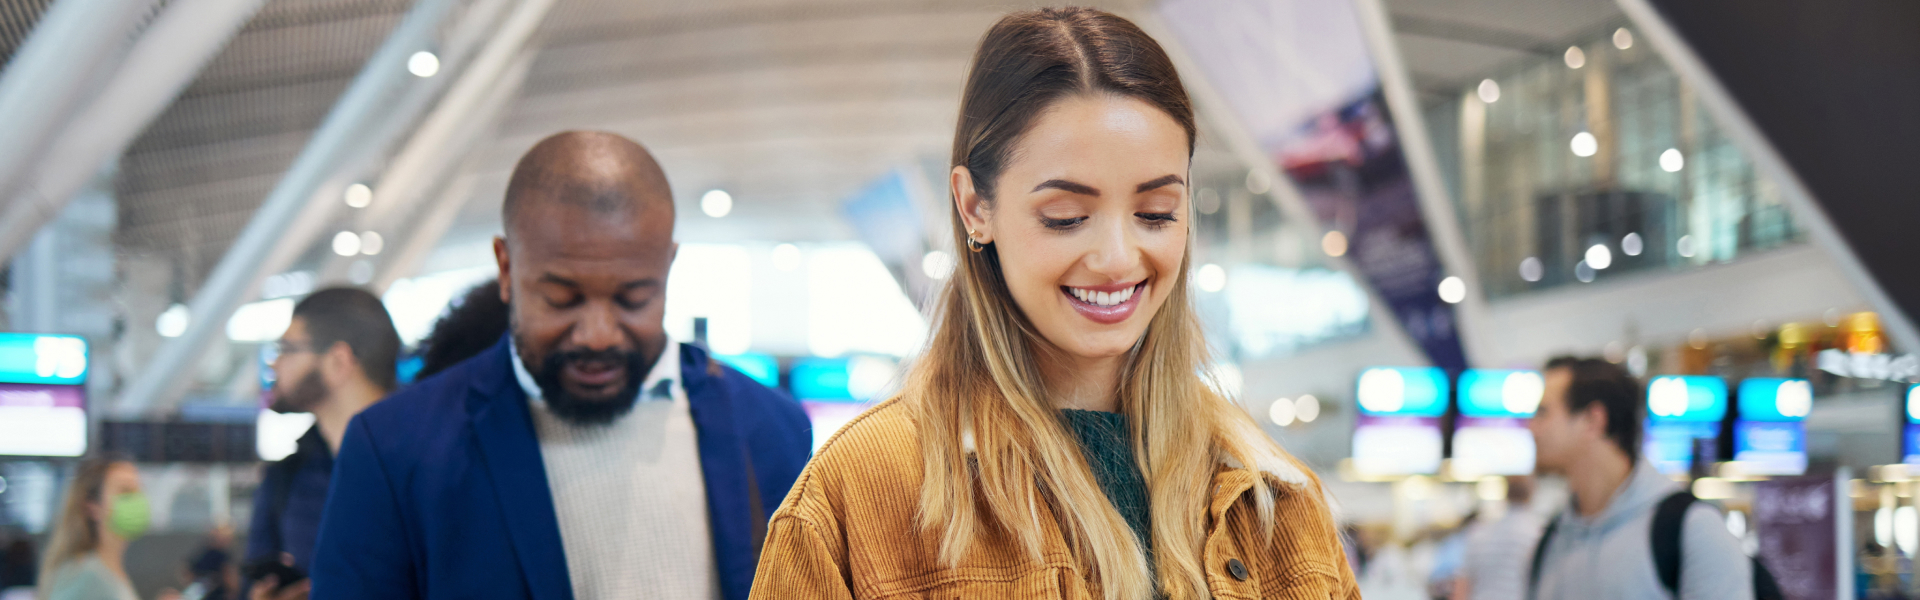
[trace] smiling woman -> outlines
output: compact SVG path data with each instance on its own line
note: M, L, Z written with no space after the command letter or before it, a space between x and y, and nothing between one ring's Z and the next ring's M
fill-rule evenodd
M851 422L822 447L772 521L754 590L755 598L856 598L889 596L1033 598L1357 597L1320 483L1260 430L1243 408L1209 388L1202 374L1209 360L1188 291L1190 162L1196 131L1192 107L1170 60L1156 42L1127 20L1092 9L1046 9L1008 15L988 31L976 53L962 102L950 170L955 268L939 298L934 334L899 395Z

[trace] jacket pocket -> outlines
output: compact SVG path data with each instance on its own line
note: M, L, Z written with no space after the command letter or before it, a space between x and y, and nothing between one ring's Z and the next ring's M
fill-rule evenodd
M1071 570L1063 567L1044 567L1017 574L1008 574L966 569L945 572L930 576L911 583L903 582L895 585L896 590L876 597L892 600L1089 600L1085 586Z

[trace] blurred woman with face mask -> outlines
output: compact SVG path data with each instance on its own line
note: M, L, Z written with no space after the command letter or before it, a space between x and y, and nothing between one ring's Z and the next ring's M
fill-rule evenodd
M897 396L853 420L818 451L771 523L753 594L755 599L893 597L1027 599L1357 598L1320 481L1265 434L1241 407L1209 386L1203 373L1212 364L1188 292L1192 240L1189 183L1196 128L1192 107L1169 57L1144 31L1118 16L1092 9L1063 8L1013 13L989 28L975 57L961 103L950 175L952 248L960 263L939 297L934 335Z
M151 518L150 506L142 490L137 471L133 463L117 460L92 459L81 464L71 481L49 541L40 575L39 596L44 600L136 600L136 595L124 567L124 557L129 543L145 533Z

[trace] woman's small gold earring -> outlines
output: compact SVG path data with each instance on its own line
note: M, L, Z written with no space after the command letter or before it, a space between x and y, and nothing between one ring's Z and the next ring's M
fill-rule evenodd
M966 243L969 250L976 253L980 252L984 249L984 245L978 242L974 237L975 230L969 228L967 232L967 238Z

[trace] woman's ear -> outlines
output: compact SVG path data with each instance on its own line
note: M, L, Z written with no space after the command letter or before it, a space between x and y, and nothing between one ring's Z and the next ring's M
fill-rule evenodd
M970 171L965 166L955 166L950 174L951 193L964 225L968 229L976 243L983 245L993 242L990 221L990 205L976 191Z

